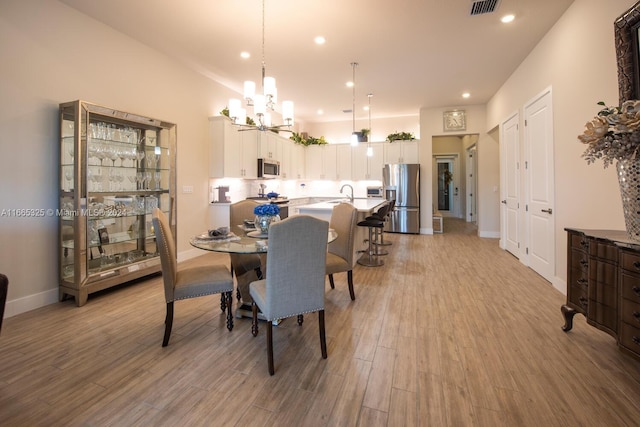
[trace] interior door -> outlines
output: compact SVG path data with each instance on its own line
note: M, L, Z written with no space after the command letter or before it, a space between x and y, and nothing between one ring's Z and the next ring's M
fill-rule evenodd
M553 125L551 91L549 88L525 107L525 144L527 156L527 178L528 208L527 213L529 266L546 279L552 282L555 272L555 255L554 244L555 224L553 212L554 204L554 173L553 150Z
M520 236L520 223L519 219L520 215L519 207L520 203L520 164L519 131L518 124L520 115L516 114L502 124L501 141L501 145L503 148L503 170L502 197L501 201L502 205L502 233L503 248L519 258Z

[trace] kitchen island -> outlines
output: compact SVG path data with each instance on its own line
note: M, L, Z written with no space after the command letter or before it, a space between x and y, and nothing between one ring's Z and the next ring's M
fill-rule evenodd
M385 198L356 198L351 202L347 199L339 199L296 206L293 208L296 214L304 214L313 216L330 222L332 212L334 207L341 202L351 203L358 211L358 222L362 221L388 202ZM368 227L356 227L355 233L356 239L354 249L359 252L365 252L368 247Z
M295 210L297 214L303 214L310 215L330 222L330 220L333 209L336 205L342 202L347 202L352 204L359 212L359 221L370 215L382 206L388 202L382 198L356 198L351 202L346 198L303 205L295 206Z

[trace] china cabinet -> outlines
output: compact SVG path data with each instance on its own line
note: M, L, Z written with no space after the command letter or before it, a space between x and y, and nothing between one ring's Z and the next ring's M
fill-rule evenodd
M90 294L161 270L152 224L152 210L157 207L168 214L175 237L176 124L124 112L82 101L74 101L60 104L60 134L59 207L57 213L59 220L59 284L60 300L73 296L78 306L85 305Z
M565 229L568 234L567 299L561 310L565 319L564 332L570 331L573 326L573 318L578 312L586 317L587 323L609 334L615 338L620 348L640 359L640 246L629 240L625 231Z

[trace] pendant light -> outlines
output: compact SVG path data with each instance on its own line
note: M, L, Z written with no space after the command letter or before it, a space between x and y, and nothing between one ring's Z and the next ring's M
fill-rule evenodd
M374 94L370 93L366 96L368 96L368 113L369 125L368 129L369 131L368 144L366 153L368 157L372 157L373 155L373 150L371 144L372 133L371 132L372 127L371 126L371 99L373 95Z
M358 135L355 130L355 111L356 105L355 107L356 99L356 68L359 64L356 62L352 62L351 64L353 71L352 88L353 92L352 121L352 132L350 140L350 146L358 146L359 141L358 140Z

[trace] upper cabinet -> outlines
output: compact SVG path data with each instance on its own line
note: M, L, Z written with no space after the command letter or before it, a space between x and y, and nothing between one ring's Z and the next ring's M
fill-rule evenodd
M399 163L412 164L419 163L419 140L402 140L404 141L384 142L384 157L383 164L394 164Z
M354 181L363 180L382 180L383 156L383 143L370 143L372 150L372 156L367 156L367 152L368 144L360 144L352 149L352 178Z
M337 180L337 154L336 145L332 144L327 144L325 145L313 145L306 147L306 175L307 179L326 180Z
M286 139L276 133L269 131L264 132L260 131L249 131L258 133L258 158L267 159L282 162L282 157L283 144L287 143Z
M340 144L336 146L336 180L352 180L352 147L348 144Z
M210 127L210 151L209 153L210 177L215 178L229 177L232 178L257 178L258 140L258 131L253 130L240 132L231 122L229 119L223 116L209 117Z

